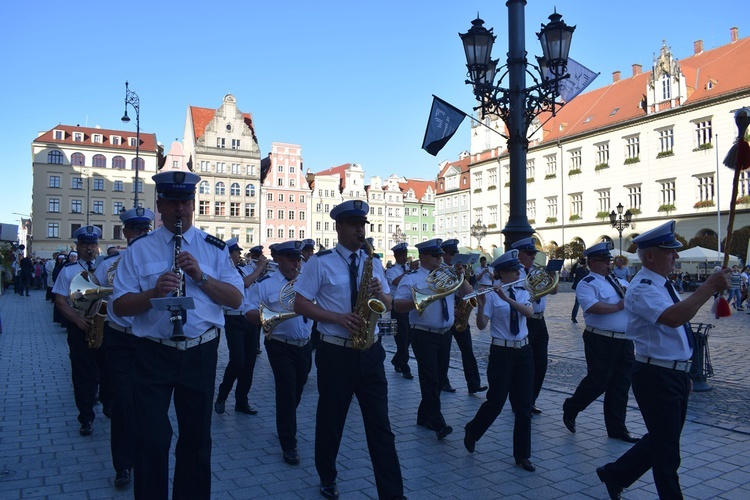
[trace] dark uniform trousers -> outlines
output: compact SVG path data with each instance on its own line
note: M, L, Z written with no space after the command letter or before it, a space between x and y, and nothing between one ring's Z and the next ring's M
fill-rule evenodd
M632 341L625 339L617 339L595 334L585 329L583 336L587 369L587 374L579 384L572 397L566 399L563 405L563 411L574 416L585 409L601 395L605 393L604 402L604 415L606 428L609 436L616 436L629 433L625 423L632 368L634 363L634 347Z
M173 398L177 418L179 435L175 451L175 467L172 499L211 499L211 423L219 338L183 351L143 338L136 337L133 380L135 427L134 494L136 499L168 498L169 480L169 451L173 432L168 413Z
M97 388L98 390L99 398L103 405L110 405L111 395L108 373L106 365L105 352L106 348L90 349L86 341L86 334L71 322L67 324L67 342L68 342L75 402L79 412L78 419L80 423L93 422L95 418L94 406L96 402Z
M391 363L394 367L399 368L405 373L410 373L411 370L408 364L409 358L410 333L409 320L409 313L399 313L391 310L391 318L397 320L397 331L394 339L396 346L396 351L392 358Z
M104 337L103 344L106 350L106 357L111 387L111 398L112 402L111 417L111 452L115 471L120 471L133 468L134 438L133 409L133 365L135 336L112 329L106 321L104 328Z
M417 361L420 388L421 392L421 400L417 414L417 423L426 424L436 430L442 429L447 425L441 412L441 404L440 400L441 390L440 379L442 374L447 372L450 359L450 347L451 339L450 330L442 334L411 328L410 335L414 354Z
M251 323L241 315L225 315L225 324L226 340L229 352L229 360L225 370L223 378L218 391L217 399L227 400L236 379L235 405L244 405L248 403L248 395L252 384L254 369L260 344L260 327Z
M334 481L337 476L336 462L347 414L353 395L356 395L360 407L379 498L400 498L403 494L403 483L400 466L395 446L395 437L391 429L388 411L387 382L384 369L385 352L379 340L366 352L321 341L316 351L316 361L319 397L316 418L315 449L315 463L321 482Z
M510 397L511 404L515 411L515 417L513 436L513 455L517 460L531 457L531 419L532 391L534 363L532 348L528 345L518 349L491 345L487 373L489 388L486 401L481 405L474 419L467 424L466 430L478 441L494 422L501 412L506 401Z
M548 352L549 336L546 323L544 318L535 319L528 317L527 322L529 345L531 345L534 359L534 378L533 387L532 404L535 404L541 390L548 366Z
M267 355L274 375L275 385L276 411L276 423L278 436L282 450L287 451L297 447L297 425L296 410L301 400L302 392L312 365L312 346L310 342L303 346L299 346L288 344L272 339L266 339L265 343Z
M677 471L681 463L680 450L680 437L686 416L690 386L689 374L636 361L632 375L633 391L648 431L636 444L615 462L605 466L606 474L611 481L627 488L651 468L655 484L660 499L682 499Z
M469 391L473 391L479 388L481 384L480 376L477 362L473 350L471 331L470 325L462 332L458 332L454 327L448 332L456 341L461 353L463 370L465 378ZM441 387L449 382L447 372L448 366L441 376Z

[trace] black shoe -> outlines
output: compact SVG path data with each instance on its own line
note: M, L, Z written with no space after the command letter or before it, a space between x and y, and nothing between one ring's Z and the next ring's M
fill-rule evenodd
M225 400L223 399L217 399L214 405L214 409L216 413L221 414L225 413Z
M244 413L250 415L255 415L259 412L247 403L243 405L239 405L235 406L235 412Z
M636 443L641 440L640 439L631 435L630 433L626 431L626 432L616 435L609 435L610 438L617 439L621 440L628 443Z
M578 323L577 319L573 317L572 316L571 321L574 323Z
M620 500L623 487L616 484L610 480L604 466L596 468L596 472L601 482L604 483L607 489L609 496L611 500Z
M515 459L515 461L516 465L520 465L523 469L530 472L534 472L536 470L535 466L531 463L529 459Z
M452 433L453 429L451 426L447 425L441 429L436 431L436 435L438 440L442 440L446 437Z
M452 387L450 383L447 383L443 385L441 389L444 392L455 393L456 391L456 389Z
M542 412L536 405L532 405L531 409L531 413L536 415L537 414L541 414Z
M404 379L412 380L414 377L410 371L403 371L402 374Z
M394 365L394 368L397 373L402 373L403 370L402 369L400 366Z
M129 469L123 469L125 470L118 471L115 478L114 483L115 487L119 489L126 488L131 482L131 474Z
M563 422L566 428L572 433L576 433L576 426L575 417L568 413L563 412Z
M80 435L84 436L88 436L92 434L93 430L93 425L91 421L86 421L81 424L80 431Z
M293 448L294 449L287 450L283 452L283 458L286 463L293 465L298 465L300 462L300 456L297 449Z
M429 430L436 430L432 425L425 421L417 419L417 426L423 427Z
M473 453L475 450L476 440L469 430L467 425L465 428L464 445L468 452Z
M477 386L479 387L472 388L468 390L469 394L474 394L484 392L488 390L488 387L486 386Z
M320 494L325 497L329 499L339 499L339 493L335 481L328 481L326 482L322 482L320 486Z

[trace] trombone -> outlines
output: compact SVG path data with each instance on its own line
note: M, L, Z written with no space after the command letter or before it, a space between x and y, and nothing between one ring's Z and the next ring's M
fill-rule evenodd
M521 284L525 284L526 279L520 279L513 282L508 283L504 283L500 285L493 285L470 293L461 298L464 300L469 300L480 295L482 295L501 289L505 292L512 287Z

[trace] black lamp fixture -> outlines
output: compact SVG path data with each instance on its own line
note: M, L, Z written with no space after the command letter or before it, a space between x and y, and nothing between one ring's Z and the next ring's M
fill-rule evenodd
M512 242L531 235L534 231L529 224L526 214L526 154L528 147L528 130L534 118L543 112L550 112L552 117L564 103L559 101L560 93L559 82L571 76L566 73L570 45L575 27L568 26L556 11L549 16L550 22L542 27L537 35L542 46L543 57L537 58L538 66L529 63L526 57L524 15L526 0L507 0L509 49L506 64L498 68L498 59L492 60L492 50L496 37L491 29L484 28L484 20L477 17L468 31L459 35L463 43L467 63L468 79L465 83L472 85L474 94L479 103L475 110L481 110L481 117L492 116L502 119L508 130L508 145L510 161L510 197L508 223L502 231L506 238L505 245L508 250ZM526 75L531 77L535 84L526 87ZM507 76L507 89L500 86Z
M628 209L624 214L624 219L623 216L623 212L624 206L619 202L616 208L616 212L613 210L609 215L610 222L611 226L617 230L619 234L619 245L620 255L622 255L622 234L624 229L630 227L633 215Z
M139 102L139 96L134 92L129 90L129 85L126 80L125 111L121 121L125 123L130 123L130 118L128 115L128 105L131 105L135 111L136 115L136 147L135 170L134 193L134 208L138 207L139 172L140 166L139 156L140 138Z
M485 237L487 233L487 229L488 229L486 225L482 223L481 217L479 217L474 225L471 226L470 230L471 236L477 239L477 247L481 246L481 240Z

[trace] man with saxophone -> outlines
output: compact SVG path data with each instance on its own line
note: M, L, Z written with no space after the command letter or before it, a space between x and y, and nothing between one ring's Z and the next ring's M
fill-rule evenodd
M301 400L303 390L312 366L312 347L310 343L312 320L293 313L293 303L295 299L294 282L299 277L302 260L302 242L293 240L280 243L276 248L278 256L278 271L263 278L245 292L246 299L243 308L246 318L257 328L266 320L264 328L266 352L274 375L276 404L276 427L285 462L295 466L300 463L300 457L297 448L297 427L296 410ZM261 318L261 305L265 316ZM271 315L271 322L266 315Z
M607 433L610 438L618 439L633 444L639 440L630 434L626 425L626 414L632 367L634 363L634 343L627 339L625 332L628 320L624 307L625 292L620 282L610 271L612 242L602 242L587 249L584 253L590 273L579 282L576 289L576 295L583 311L586 327L583 333L587 373L571 397L566 399L563 405L563 423L570 432L576 433L576 416L604 393L604 417Z
M397 331L394 337L396 348L396 352L391 359L391 363L394 367L396 372L402 373L402 376L406 379L414 379L408 363L409 359L409 322L408 313L402 313L392 310L391 317L397 321ZM392 249L396 263L386 270L385 275L392 293L395 293L399 283L411 270L416 269L418 262L414 261L409 266L407 263L408 247L408 243L404 242L396 244Z
M195 203L195 185L201 178L192 172L170 171L153 175L158 198L156 203L164 226L132 242L119 263L114 283L113 310L117 316L132 316L132 332L135 337L133 383L135 425L134 498L167 498L169 489L169 454L172 432L168 411L173 398L179 427L179 438L176 446L173 497L210 499L211 495L211 420L220 330L224 324L222 306L238 308L242 301L242 279L232 265L224 242L192 226ZM154 307L152 300L172 297L177 292L182 300L172 299L171 310ZM194 309L186 304L192 298Z
M462 265L457 269L442 265L443 251L441 247L442 240L438 238L417 244L420 264L419 268L402 279L394 296L394 303L396 311L409 314L410 330L410 338L417 363L422 398L417 413L417 424L435 432L438 440L442 440L452 432L452 427L447 424L441 412L440 396L441 392L440 381L441 374L447 372L450 356L451 331L454 321L454 293L462 296L470 292L472 287L463 277L464 271ZM419 311L413 297L413 290L431 294L427 306L419 305Z
M73 233L80 258L74 262L70 262L62 268L55 282L53 289L56 307L67 321L67 337L75 401L79 412L80 434L84 436L92 435L95 416L94 407L98 388L100 401L108 414L110 402L110 390L107 376L100 376L107 373L104 348L92 349L87 344L87 334L92 327L92 321L78 314L69 301L71 282L76 275L85 271L93 274L96 257L98 253L98 241L102 234L101 230L95 226L83 226Z
M336 206L329 215L335 220L338 242L334 249L323 251L310 258L294 287L296 292L294 312L316 321L321 337L316 356L319 399L317 408L315 442L315 465L321 480L320 494L329 499L338 498L336 462L348 409L355 394L360 407L379 498L401 498L403 494L403 480L389 419L387 384L383 364L385 354L377 330L377 321L373 322L367 304L374 299L379 302L380 309L388 310L392 302L382 266L373 264L373 258L360 249L365 237L365 227L370 206L362 200L348 200ZM371 347L361 350L353 347L361 342L363 335L372 342Z
M532 302L534 312L527 322L529 343L532 347L534 359L534 378L531 414L538 414L542 412L536 405L536 400L541 390L548 366L548 353L549 335L544 317L544 313L546 306L546 295ZM519 250L518 258L523 265L520 278L524 280L534 265L534 260L538 251L536 245L536 238L528 237L512 243L511 248ZM558 294L558 284L549 294Z
M132 322L130 317L120 317L114 314L112 306L108 306L104 330L103 346L105 350L112 396L110 441L113 464L116 473L114 484L116 488L126 488L131 482L131 470L133 466L134 433L133 396L133 358L135 338L132 334ZM123 224L123 233L129 245L135 238L148 233L155 216L153 211L140 207L121 212L120 219ZM119 263L126 250L112 256L105 258L95 271L95 276L101 285L111 286Z

